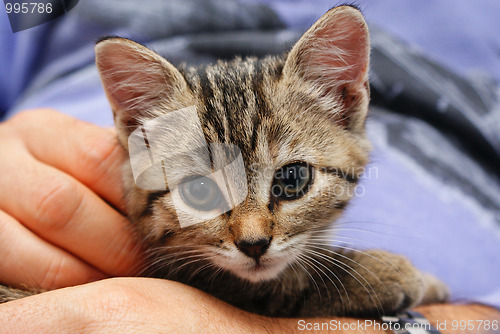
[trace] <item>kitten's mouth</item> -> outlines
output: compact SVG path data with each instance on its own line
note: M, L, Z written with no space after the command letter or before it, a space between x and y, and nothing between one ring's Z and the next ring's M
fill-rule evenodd
M285 266L283 264L277 263L273 261L273 263L264 263L261 261L254 261L251 265L241 266L244 268L238 268L238 270L232 270L236 275L252 282L256 282L270 280L276 278L281 272Z
M269 265L265 265L260 262L261 261L256 261L250 268L249 270L252 271L259 272L264 271L268 269L269 269Z
M232 260L222 262L217 261L217 265L228 270L237 276L250 282L255 283L270 280L277 278L284 269L288 265L288 261L282 259L270 258L266 258L258 261L252 260L252 262L238 260L233 262Z

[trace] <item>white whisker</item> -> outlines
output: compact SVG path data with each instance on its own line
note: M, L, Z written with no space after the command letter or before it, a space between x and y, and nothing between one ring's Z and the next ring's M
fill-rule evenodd
M368 294L375 304L379 313L380 311L379 304L383 311L382 305L380 301L376 292L371 285L357 270L343 262L339 260L308 248L306 251L311 253L324 259L330 263L341 269L349 275L354 279L366 290ZM330 251L336 254L336 255L347 259L353 262L366 270L370 272L366 267L347 257L333 251ZM350 270L361 278L366 284L366 285L362 282L354 275L349 271ZM373 294L375 295L376 300L374 299ZM347 267L349 270L346 269L343 266ZM368 285L369 289L365 286ZM377 279L378 277L374 275Z
M302 254L302 255L326 269L328 272L332 274L341 285L346 294L349 304L348 304L350 307L350 300L347 289L346 289L344 285L338 276L329 268L321 262L306 254ZM341 302L344 308L345 308L345 303L344 301L341 293L334 281L322 270L318 267L318 268L327 278L334 286L341 300ZM329 289L326 290L329 291ZM326 283L325 286L326 288Z

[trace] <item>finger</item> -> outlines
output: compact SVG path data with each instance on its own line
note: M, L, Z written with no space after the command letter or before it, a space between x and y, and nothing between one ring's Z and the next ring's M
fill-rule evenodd
M34 157L45 164L52 166L72 176L90 188L110 203L124 212L125 208L122 186L121 174L121 168L126 155L123 149L118 143L114 130L102 128L92 124L84 122L52 110L36 110L21 113L8 122L23 140L27 148Z
M0 282L14 287L52 289L81 284L105 278L104 274L73 256L39 238L13 218L0 210L0 259Z
M27 155L22 155L17 152L17 158L14 162L7 159L9 155L13 156L13 151L17 146L13 144L0 150L0 161L4 162L0 167L0 175L16 169L22 166L22 172L8 177L0 177L0 189L10 189L0 192L0 208L21 222L34 233L51 243L64 249L104 272L111 275L129 275L133 274L141 259L137 245L131 232L128 228L129 224L128 220L111 207L93 192L70 176L50 166L45 165Z

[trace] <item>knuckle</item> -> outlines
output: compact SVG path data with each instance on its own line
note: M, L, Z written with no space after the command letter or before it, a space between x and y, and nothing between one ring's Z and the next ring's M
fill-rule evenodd
M80 188L76 183L69 179L52 179L45 182L40 185L38 191L35 191L36 198L34 203L37 203L35 207L35 219L45 230L54 231L65 229L75 215L83 200Z
M20 224L16 220L0 209L0 227L1 243L2 247L1 249L3 254L9 255L10 251L9 250L11 246L9 243L15 240L16 238L15 228L16 224ZM8 261L4 260L3 265Z
M31 128L35 126L38 127L42 126L48 122L52 123L56 116L61 114L53 109L32 109L28 110L24 110L20 112L15 114L8 119L0 123L0 136L2 137L2 141L6 139L11 139L18 136L22 131Z
M93 304L88 306L94 310L99 310L99 312L104 318L109 319L116 317L119 314L126 314L130 312L130 310L136 309L140 299L141 295L132 288L129 284L124 284L119 278L111 278L98 282L92 290L95 298L89 298L87 299L98 303L97 305Z
M65 277L65 273L68 269L63 259L53 258L47 263L45 268L42 269L42 275L40 281L38 282L39 286L43 289L49 289L49 290L62 287L62 281Z
M28 111L23 111L16 114L6 121L6 124L13 125L22 124L26 122L33 116L34 112L33 110L26 110Z
M88 142L83 145L84 149L82 150L80 159L81 165L84 168L90 171L89 175L92 180L99 180L107 173L116 161L116 153L119 148L115 137L110 133L104 131L98 135L88 137Z
M23 125L27 123L35 122L39 122L39 120L45 118L54 116L58 112L53 109L46 108L48 109L35 109L25 110L18 113L12 116L7 122L12 125L16 125L20 124Z
M138 253L138 248L131 247L131 243L124 239L121 243L117 243L111 246L114 248L108 251L110 254L114 254L113 260L112 269L113 274L121 276L128 276L135 272L140 265L138 264L137 259L139 258Z

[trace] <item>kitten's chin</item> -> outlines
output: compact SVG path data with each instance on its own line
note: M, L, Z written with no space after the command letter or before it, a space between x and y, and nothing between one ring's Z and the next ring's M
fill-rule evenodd
M236 276L254 283L262 282L272 280L277 278L282 271L286 268L287 264L286 262L281 262L281 263L270 265L255 264L251 266L247 267L243 267L238 270L231 270Z
M229 261L215 261L218 266L229 271L239 278L255 283L267 281L275 279L279 276L288 265L287 260L279 261L264 261L261 263L257 263L252 260L246 260L236 263Z

